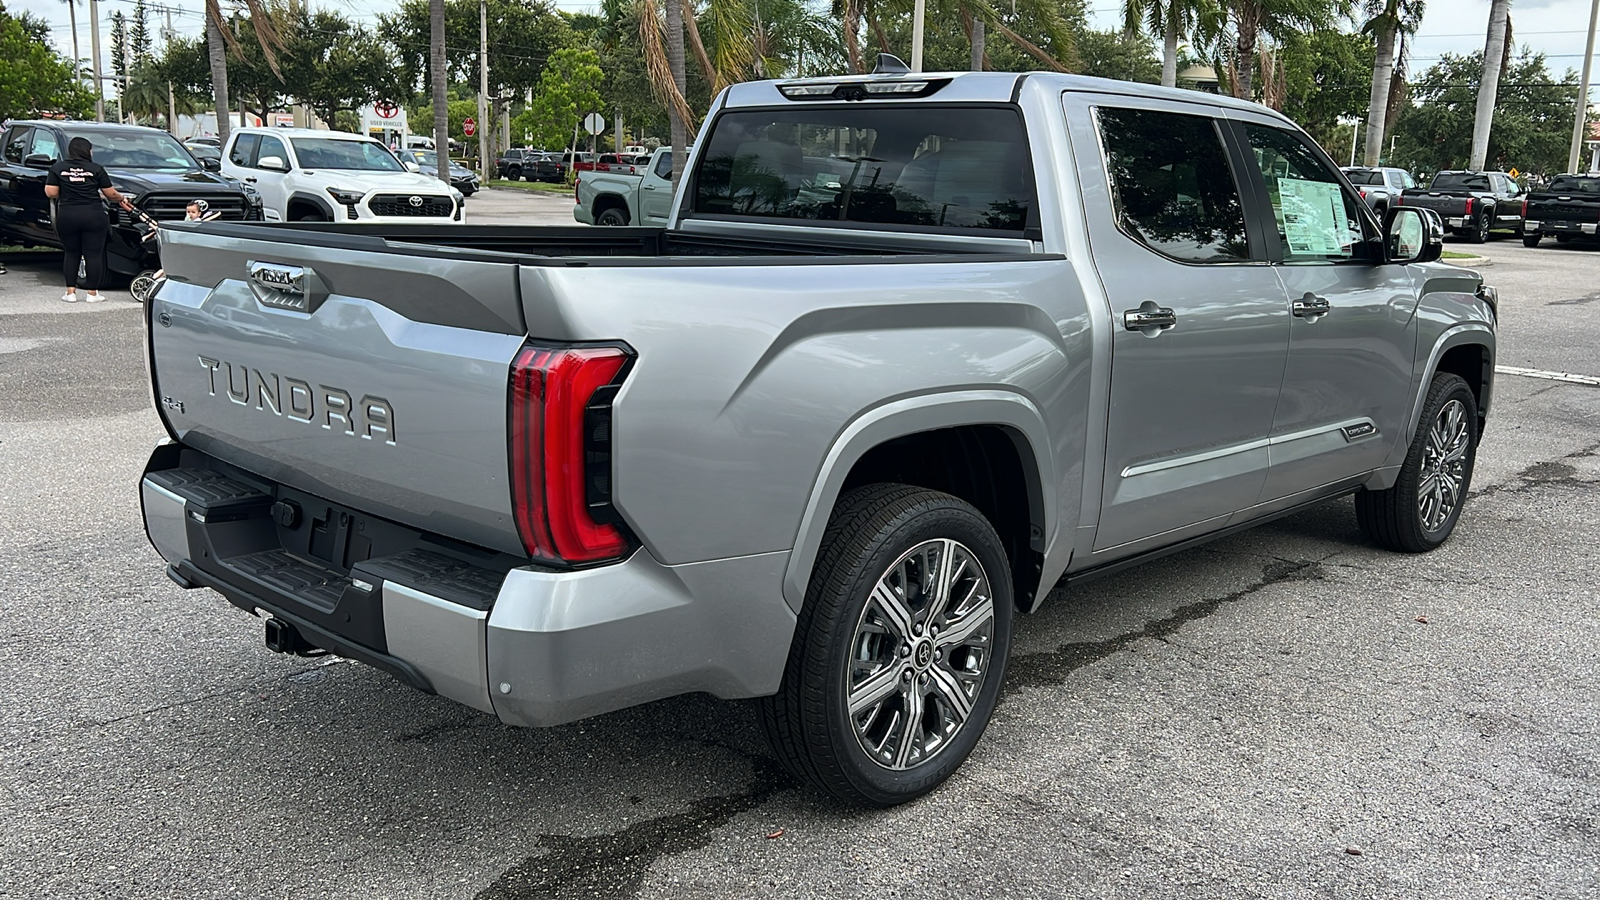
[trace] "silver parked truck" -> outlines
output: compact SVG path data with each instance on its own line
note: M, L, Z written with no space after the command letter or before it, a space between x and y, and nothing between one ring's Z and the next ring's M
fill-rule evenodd
M1329 158L1295 125L1263 107L1206 94L1057 74L888 74L734 85L718 96L697 138L666 228L162 224L168 278L146 309L153 399L169 433L141 477L145 527L177 585L209 588L264 621L268 646L289 653L335 652L516 725L549 726L686 692L755 699L776 754L798 779L854 803L894 805L934 789L967 758L997 706L1017 613L1032 611L1056 584L1112 571L1314 504L1353 494L1361 528L1374 543L1405 553L1432 550L1458 525L1491 396L1497 295L1474 272L1441 265L1438 216L1402 206L1378 221Z

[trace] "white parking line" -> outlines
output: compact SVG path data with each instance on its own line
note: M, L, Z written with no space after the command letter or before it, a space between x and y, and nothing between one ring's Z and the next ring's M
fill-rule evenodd
M1593 386L1600 386L1600 377L1518 367L1500 365L1496 367L1496 373L1503 374L1516 375L1560 382Z

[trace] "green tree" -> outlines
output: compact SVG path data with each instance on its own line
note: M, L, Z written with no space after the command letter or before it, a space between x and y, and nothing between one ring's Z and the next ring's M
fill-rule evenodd
M1495 127L1487 143L1485 166L1502 171L1513 167L1528 172L1551 174L1563 171L1566 163L1572 116L1578 93L1577 76L1569 70L1559 82L1548 72L1543 54L1535 54L1524 48L1505 68L1493 114ZM1447 54L1412 83L1412 104L1404 106L1395 128L1395 152L1390 162L1422 173L1469 167L1480 80L1483 70L1481 53L1462 56Z
M1123 0L1124 30L1129 33L1144 31L1163 40L1163 48L1160 84L1169 87L1176 86L1178 46L1181 39L1195 37L1197 43L1209 44L1222 27L1223 11L1217 0Z
M1349 0L1226 0L1227 22L1233 33L1231 42L1222 48L1228 82L1235 97L1255 99L1255 73L1259 60L1259 42L1263 34L1281 43L1294 35L1329 27L1351 9Z
M490 92L520 97L538 85L548 55L563 47L572 46L573 35L565 20L540 0L491 0L487 3ZM392 13L380 15L375 34L392 46L401 81L408 85L429 83L431 69L429 61L430 0L402 0ZM446 83L478 84L479 54L479 0L443 0L444 33L448 35Z
M282 55L283 82L285 93L308 107L325 122L331 123L339 110L354 111L371 102L402 97L411 93L412 85L405 82L388 45L377 38L374 32L332 11L300 8L296 25Z
M603 110L602 88L604 84L604 72L600 69L598 53L591 49L568 49L556 50L550 58L532 102L524 112L512 120L513 136L526 135L537 147L567 147L572 139L573 130L586 114Z
M13 118L28 118L48 113L87 118L94 108L93 95L75 79L75 66L55 53L45 41L39 39L37 30L28 28L28 16L12 16L0 2L0 59L5 61L0 67L0 121Z
M1365 108L1373 65L1374 43L1371 34L1353 34L1332 30L1321 30L1288 36L1279 48L1279 58L1283 60L1285 96L1281 111L1311 134L1337 160L1348 159L1350 129L1338 121L1360 116Z
M152 54L153 41L149 26L149 11L145 0L136 0L129 36L132 66L136 67L149 60Z
M119 86L125 83L129 68L129 54L127 26L126 18L119 10L111 14L110 18L111 26L111 55L112 69L118 80Z

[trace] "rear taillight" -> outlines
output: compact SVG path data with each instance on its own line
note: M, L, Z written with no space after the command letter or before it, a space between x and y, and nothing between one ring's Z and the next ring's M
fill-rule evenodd
M1465 215L1472 215L1474 204L1474 198L1470 197L1466 199L1465 206Z
M581 205L581 200L579 197L578 190L579 178L575 176L574 183L574 203Z
M599 562L624 556L630 544L614 515L611 503L611 404L631 353L619 347L580 347L558 348L524 346L511 366L509 398L510 454L512 504L519 536L529 555L537 560L566 564Z
M1525 219L1526 217L1528 206L1528 201L1526 195L1521 202L1521 217Z

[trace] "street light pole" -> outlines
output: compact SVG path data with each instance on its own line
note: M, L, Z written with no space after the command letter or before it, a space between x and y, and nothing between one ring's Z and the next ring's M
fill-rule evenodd
M1353 167L1355 163L1357 136L1360 126L1364 120L1358 117L1352 124L1352 129L1351 150L1349 166Z
M100 23L98 15L98 0L89 0L91 35L91 47L96 114L96 121L104 123L104 96L101 61Z
M488 112L488 65L487 26L487 0L480 0L480 90L478 98L478 115L479 159L482 182L486 185L490 177L490 160L488 150L490 138Z
M1600 20L1600 0L1593 0L1580 82L1580 89L1576 104L1575 117L1567 167L1568 172L1578 172L1578 160L1585 129L1589 104L1588 99L1592 60L1594 55L1597 20Z
M910 67L912 72L923 72L924 23L926 12L926 0L915 0L914 6L912 59Z

